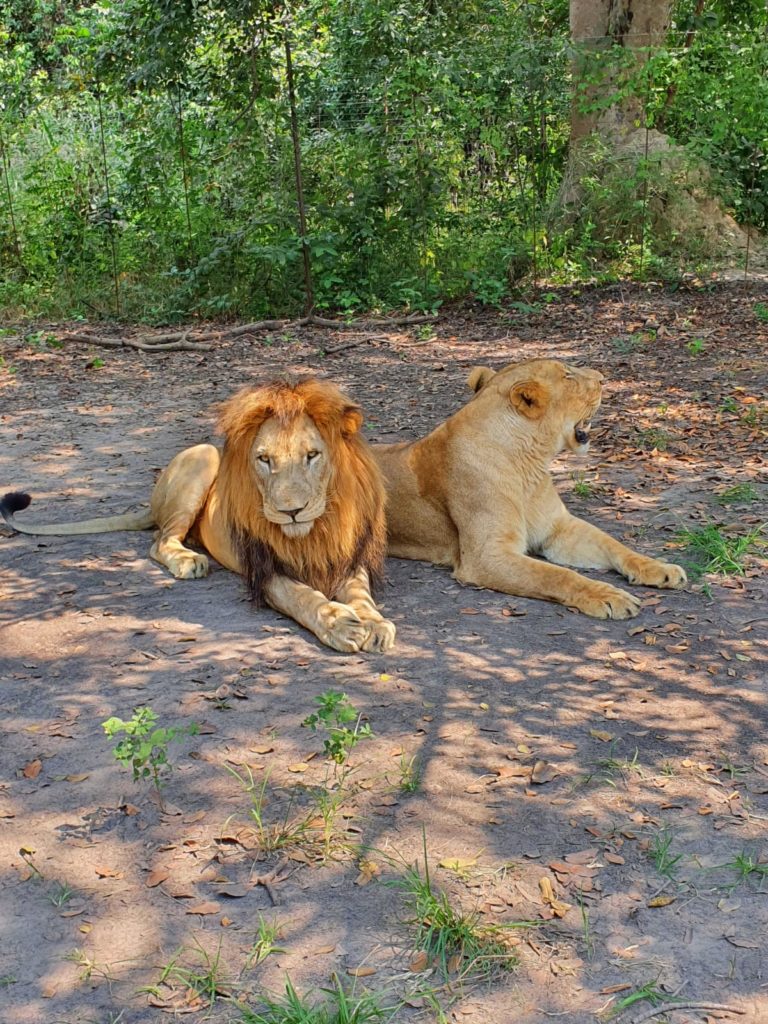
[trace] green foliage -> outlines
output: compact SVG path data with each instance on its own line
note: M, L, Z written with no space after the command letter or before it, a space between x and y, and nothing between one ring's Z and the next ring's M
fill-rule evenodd
M716 498L718 504L725 505L750 503L758 500L759 495L755 487L749 483L744 482L736 484L720 493Z
M370 1024L391 1019L394 1008L384 1008L374 995L366 993L358 994L345 991L338 976L334 975L333 988L321 990L326 998L315 1000L300 996L289 979L286 980L286 989L284 998L275 999L267 997L263 999L264 1010L256 1011L244 1006L240 1007L241 1014L238 1024Z
M164 776L170 772L172 767L168 754L169 745L185 736L196 735L200 728L194 723L183 727L179 726L165 727L157 726L158 716L150 707L137 707L128 722L114 716L101 724L107 737L114 738L122 733L126 734L114 747L114 757L125 767L131 767L134 782L150 778L159 793L164 781Z
M582 60L582 108L636 98L644 120L712 169L712 180L701 185L725 195L739 221L768 224L768 74L767 12L756 0L735 5L718 0L698 16L691 1L680 5L667 42L639 62L623 46L600 47L590 65L570 48L566 0L517 5L508 0L442 3L303 0L290 8L290 22L267 5L220 0L188 5L165 0L84 0L75 4L6 0L0 12L0 305L8 317L122 315L153 322L202 317L279 315L298 311L303 303L302 241L309 245L317 307L344 312L396 306L433 310L447 299L468 295L491 306L506 303L518 281L533 273L566 277L656 273L677 239L654 236L652 204L666 204L669 191L653 153L630 173L605 151L585 170L583 215L577 225L549 222L566 166L574 58ZM284 51L286 32L293 52L308 236L299 238Z
M745 557L764 543L760 539L766 524L755 528L746 534L730 536L722 532L721 528L714 524L709 524L699 529L679 531L678 536L690 557L690 571L695 578L707 573L725 575L745 575Z
M351 752L360 741L373 735L369 723L361 723L361 715L349 702L346 693L334 691L327 691L315 698L318 708L317 712L310 715L301 724L315 732L320 728L328 733L324 741L325 756L339 765L343 765L347 760ZM355 723L353 729L348 726L353 722Z

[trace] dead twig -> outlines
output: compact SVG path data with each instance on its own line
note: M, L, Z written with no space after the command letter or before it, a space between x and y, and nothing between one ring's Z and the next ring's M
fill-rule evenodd
M194 328L154 335L141 335L134 338L116 338L80 333L60 334L59 340L112 348L129 347L144 351L212 351L213 342L226 338L234 338L256 332L292 329L310 326L336 329L408 326L434 322L438 319L435 315L412 314L402 317L341 321L312 315L296 320L265 320L193 334ZM357 341L325 351L328 355L362 343L367 339L364 337ZM422 344L431 338L407 344Z
M726 1004L705 1002L683 1002L679 1003L669 1004L652 1008L635 1019L631 1024L640 1024L662 1014L680 1010L709 1010L740 1014L746 1014L746 1010L738 1007L730 1006Z

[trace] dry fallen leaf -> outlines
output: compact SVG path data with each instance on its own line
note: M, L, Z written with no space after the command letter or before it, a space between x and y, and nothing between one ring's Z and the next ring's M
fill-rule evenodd
M350 976L358 978L361 977L368 977L378 973L375 968L368 966L362 966L354 968L348 968L347 972Z
M186 913L189 914L210 915L219 913L220 909L220 904L214 901L205 901L186 908Z
M425 970L429 964L429 957L425 951L419 951L414 955L409 964L409 970L414 973L418 973Z
M145 886L152 888L157 886L169 878L169 871L161 868L157 868L150 872L145 881Z
M65 776L65 780L71 783L78 783L90 777L90 773L83 773L79 774L73 774Z
M589 729L590 736L602 742L610 742L616 737L607 731L595 729Z
M308 766L305 762L299 762L289 765L287 770L292 773L302 773L307 771Z
M561 774L557 768L549 762L542 760L537 760L534 764L530 779L531 783L541 785L549 782Z
M119 879L124 877L124 872L118 869L114 869L107 867L96 867L94 870L98 877L103 878L112 878Z
M539 886L544 903L549 905L554 915L558 917L564 917L567 912L571 909L571 905L558 899L554 894L552 884L549 878L545 876L539 880Z
M40 773L42 766L42 762L38 757L25 765L22 771L23 777L30 779L35 779Z
M648 901L647 906L650 908L659 908L664 907L676 902L676 897L668 895L666 896L658 896Z

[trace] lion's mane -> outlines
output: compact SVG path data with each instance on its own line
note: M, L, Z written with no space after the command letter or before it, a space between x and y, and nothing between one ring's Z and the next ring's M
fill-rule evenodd
M334 385L313 378L272 384L239 392L221 407L218 425L225 441L216 485L252 600L262 603L265 585L277 573L307 584L332 598L341 583L360 567L366 568L373 586L382 577L386 542L385 495L382 475L359 431L364 418L359 407ZM304 414L310 417L327 445L332 465L332 476L328 487L326 508L306 537L291 538L264 516L262 496L253 474L250 451L260 427L272 416L288 428Z

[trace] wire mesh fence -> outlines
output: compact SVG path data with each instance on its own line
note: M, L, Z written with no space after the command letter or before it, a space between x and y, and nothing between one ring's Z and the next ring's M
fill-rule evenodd
M9 86L0 107L0 302L11 309L171 319L189 315L276 314L313 306L340 309L401 305L427 309L454 295L470 294L485 302L500 302L519 284L611 273L654 275L674 267L694 270L716 257L748 276L768 213L768 45L752 34L748 48L721 35L685 32L629 53L590 39L593 73L575 83L575 52L565 37L517 41L500 66L476 58L472 76L457 63L413 57L388 70L337 66L323 73L300 45L294 54L295 104L292 123L289 75L291 48L272 47L270 91L234 106L207 84L178 78L161 89L130 88L85 72L35 96ZM574 163L572 136L574 106L598 117L615 108L626 113L622 144L598 127ZM678 202L677 220L666 216Z

